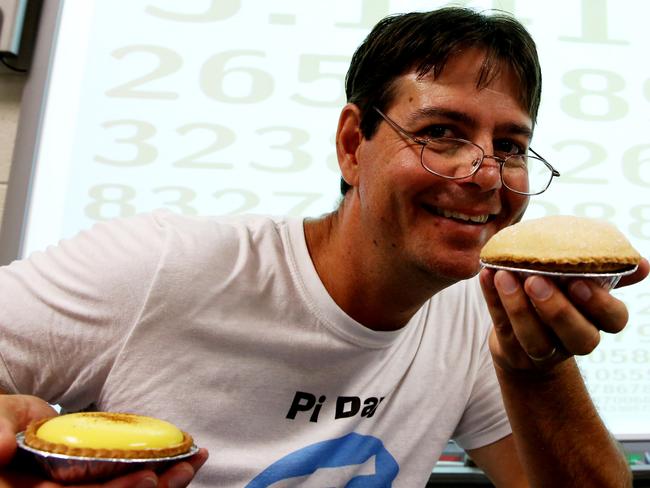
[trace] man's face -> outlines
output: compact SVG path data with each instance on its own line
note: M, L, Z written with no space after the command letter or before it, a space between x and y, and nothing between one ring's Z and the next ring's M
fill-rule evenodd
M487 158L477 173L470 177L454 180L445 179L428 173L420 164L420 146L403 137L382 120L373 138L363 141L356 152L359 164L358 185L363 230L371 237L376 250L399 266L411 265L434 278L452 280L464 279L478 273L479 250L494 233L521 218L527 204L528 198L509 191L500 183L499 164ZM421 137L440 136L462 138L480 145L488 155L494 154L495 149L514 144L526 151L533 127L529 115L517 100L516 80L507 69L487 86L481 89L476 88L477 73L483 61L483 54L476 50L469 50L449 61L436 80L429 76L418 79L415 73L406 74L396 80L396 96L385 113L403 128Z

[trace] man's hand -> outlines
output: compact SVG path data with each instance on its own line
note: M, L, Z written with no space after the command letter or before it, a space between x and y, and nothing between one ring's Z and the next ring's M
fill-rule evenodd
M529 277L522 283L514 273L485 269L481 271L480 281L494 325L490 341L490 346L495 363L505 371L516 372L536 372L549 370L572 355L588 355L598 344L601 331L613 333L620 332L627 323L628 313L624 303L612 296L608 291L589 279L576 279L569 283L564 292L551 279L538 275ZM636 272L623 278L619 286L629 285L640 281L648 275L650 266L647 260L643 259Z
M632 487L632 476L626 460L600 418L586 389L576 362L567 359L574 355L588 354L597 346L601 331L619 333L625 326L629 316L625 305L596 283L587 279L576 279L559 287L553 281L538 275L520 281L516 275L505 271L496 272L486 269L481 271L480 281L494 325L490 338L490 347L505 407L511 424L516 451L530 485L539 487L584 486ZM650 272L650 264L644 259L636 272L620 282L622 287L643 280ZM502 471L511 469L498 460L496 468Z
M25 395L0 395L0 488L62 488L63 485L48 481L22 469L12 462L16 450L16 442L15 435L19 432L23 431L30 421L42 418L55 416L56 412L45 402L37 397ZM141 471L133 473L99 484L74 485L78 488L179 488L187 486L208 457L207 449L200 449L198 453L187 460L178 463L162 473L157 474L152 471Z

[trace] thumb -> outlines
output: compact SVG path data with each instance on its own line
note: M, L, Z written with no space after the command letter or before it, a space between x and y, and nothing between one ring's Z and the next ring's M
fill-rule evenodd
M16 448L16 440L15 435L24 430L29 422L43 418L55 416L56 412L48 403L36 397L27 395L0 395L0 466L8 464L14 456Z

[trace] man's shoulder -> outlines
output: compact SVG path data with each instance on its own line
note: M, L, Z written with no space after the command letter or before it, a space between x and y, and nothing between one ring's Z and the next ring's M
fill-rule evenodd
M292 244L289 234L300 228L300 220L296 219L259 215L209 216L184 216L165 211L156 211L143 217L156 235L161 252L162 263L172 266L204 268L209 265L221 268L247 263L276 262L285 258L288 249Z
M240 297L253 293L260 294L256 287L267 282L270 276L274 276L274 288L280 286L280 276L290 280L290 262L293 251L288 226L298 229L298 221L265 216L251 215L203 217L174 215L167 212L149 216L164 230L160 258L157 264L158 283L165 287L184 288L191 296L186 298L190 302L196 299L195 289L203 290L203 295L218 294L223 298L225 293Z
M202 262L206 257L231 257L242 252L242 248L268 248L269 242L282 241L283 228L289 224L286 219L254 215L228 216L189 216L176 214L167 210L157 210L150 212L100 222L43 250L31 253L29 261L46 264L51 261L59 261L67 257L78 262L116 269L121 263L125 266L146 265L155 266L162 261L180 263L185 260Z
M232 244L238 242L253 242L261 240L281 238L284 230L292 219L271 216L247 214L227 216L193 216L179 215L163 210L152 212L149 216L153 225L158 227L166 234L166 238L178 241L178 244L185 244L193 247L199 245L218 246Z

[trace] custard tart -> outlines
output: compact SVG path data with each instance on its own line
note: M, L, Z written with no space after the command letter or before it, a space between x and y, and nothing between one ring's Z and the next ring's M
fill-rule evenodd
M159 471L199 452L191 436L170 423L156 418L126 413L84 412L58 416L33 422L24 431L16 435L20 455L28 462L32 461L42 468L46 475L53 480L66 483L85 483L112 478L135 470L148 469Z
M29 425L25 432L25 445L44 451L74 456L108 458L154 458L174 456L188 451L192 445L192 437L172 424L156 418L126 413L96 412L83 412L39 420Z

